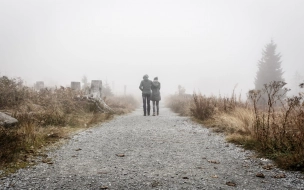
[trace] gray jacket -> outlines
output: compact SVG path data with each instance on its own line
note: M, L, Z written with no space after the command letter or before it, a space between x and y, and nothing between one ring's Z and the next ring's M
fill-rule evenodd
M152 81L146 78L147 79L142 80L140 84L139 88L142 92L143 95L151 95L151 91Z
M152 82L152 85L151 90L152 88L152 93L151 100L154 101L160 101L161 99L160 90L161 86L160 82L159 82L155 80Z

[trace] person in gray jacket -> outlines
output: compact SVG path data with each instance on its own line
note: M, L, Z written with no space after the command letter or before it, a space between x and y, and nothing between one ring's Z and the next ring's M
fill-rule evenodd
M155 105L156 103L157 115L159 115L159 101L161 100L160 91L161 84L160 83L158 80L158 77L155 77L152 83L152 88L151 86L152 92L152 94L151 99L153 103L153 116L155 116Z
M142 92L143 106L144 116L146 116L146 113L149 117L150 113L150 103L151 91L152 81L148 79L150 77L147 74L143 76L143 79L140 84L139 88Z

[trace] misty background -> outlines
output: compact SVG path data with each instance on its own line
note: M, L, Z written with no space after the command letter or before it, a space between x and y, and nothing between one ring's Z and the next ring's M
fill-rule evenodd
M114 94L124 94L124 85L127 85L127 92L140 96L141 92L138 88L144 74L148 74L152 80L157 75L162 85L161 91L163 95L176 93L178 85L185 87L187 93L200 92L207 95L230 95L233 89L237 85L236 92L245 95L249 89L253 89L258 63L262 56L262 50L272 39L277 46L277 53L281 54L282 67L288 87L294 89L298 83L304 81L304 0L183 0L155 0L151 1L139 0L102 1L94 0L0 0L0 75L6 75L10 77L20 77L25 80L27 86L33 86L36 81L44 81L46 86L69 86L71 81L81 81L83 75L87 76L88 80L102 80L110 85Z

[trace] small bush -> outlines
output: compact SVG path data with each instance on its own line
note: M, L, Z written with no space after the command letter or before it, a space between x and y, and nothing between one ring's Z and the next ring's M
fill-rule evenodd
M191 113L191 115L198 119L203 120L209 119L213 117L215 113L216 107L216 99L212 97L210 98L205 97L205 96L194 94L193 96L193 100L194 104L193 105L190 109Z
M0 77L0 109L4 109L8 107L12 107L17 105L21 103L28 94L28 88L24 87L23 85L23 81L20 79L9 79L9 78L5 76L1 76L3 77Z

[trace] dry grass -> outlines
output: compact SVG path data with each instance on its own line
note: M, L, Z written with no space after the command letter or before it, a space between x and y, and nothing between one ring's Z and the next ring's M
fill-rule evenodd
M243 102L232 93L231 97L209 97L199 94L194 94L192 98L182 99L184 103L173 103L178 99L180 101L178 94L170 98L167 104L173 111L191 116L204 125L212 128L217 132L224 132L227 136L228 141L239 144L244 145L244 147L256 150L261 156L265 156L274 160L281 167L285 169L298 170L304 170L304 111L303 94L288 98L284 97L287 90L283 88L285 84L284 82L273 82L265 85L265 89L258 91L250 91L248 95L250 102ZM260 97L264 97L265 104L259 102Z
M228 113L225 112L218 114L217 113L214 117L213 125L220 129L220 131L225 132L229 134L234 134L234 133L238 134L247 135L251 135L252 133L252 125L254 117L254 114L252 110L244 108L240 108L238 107Z
M41 149L46 146L54 143L61 139L67 138L72 132L76 131L76 128L64 127L60 127L60 128L52 126L46 127L40 127L32 123L22 123L18 128L12 129L1 129L0 136L1 149L0 156L0 169L4 171L4 174L17 171L17 169L25 167L30 164L34 164L33 160L34 157L43 155Z
M103 109L103 104L96 101L92 101L82 96L84 92L74 91L69 88L44 89L36 91L23 85L21 79L9 79L6 77L0 77L0 110L9 113L19 121L17 126L8 128L0 128L0 170L6 171L4 173L12 172L31 163L31 157L38 156L41 148L58 141L58 140L67 138L72 133L89 127L112 118L113 114L118 114L127 113L133 110L138 105L134 98L130 96L124 97L112 97L106 100L109 106L113 106L114 112L109 113Z
M133 111L138 107L139 103L133 96L109 96L111 97L106 97L105 100L106 104L110 106L117 114L123 114L128 113L131 111Z
M185 94L183 95L172 95L168 97L166 97L165 102L166 106L170 108L173 111L180 114L182 116L188 116L192 113L190 113L190 109L192 105L193 104L191 100L192 100L192 96L190 95Z

